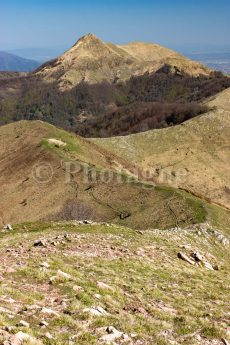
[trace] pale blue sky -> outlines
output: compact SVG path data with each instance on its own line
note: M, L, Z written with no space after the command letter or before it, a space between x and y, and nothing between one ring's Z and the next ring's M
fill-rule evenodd
M152 0L142 0L138 1L132 0L100 0L96 1L88 0L83 1L73 0L60 1L56 0L1 0L0 5L0 50L6 50L22 48L43 47L69 47L81 36L86 33L92 32L104 40L119 43L137 40L159 43L168 47L191 46L199 47L206 46L230 46L229 38L230 30L230 0Z

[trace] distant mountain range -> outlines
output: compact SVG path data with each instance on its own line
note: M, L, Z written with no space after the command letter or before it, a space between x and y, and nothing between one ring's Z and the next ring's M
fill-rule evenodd
M57 47L43 48L44 47L38 48L40 47L32 48L27 48L15 49L7 50L8 53L22 57L26 59L37 61L41 63L43 63L52 59L56 58L56 57L61 55L69 48L68 45L66 46Z
M32 60L23 58L16 55L5 52L0 51L0 71L5 71L24 72L30 72L37 68L40 64L39 62Z

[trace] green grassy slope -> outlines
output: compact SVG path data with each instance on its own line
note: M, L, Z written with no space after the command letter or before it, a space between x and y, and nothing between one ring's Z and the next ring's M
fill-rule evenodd
M76 223L39 223L18 225L11 231L0 233L0 254L4 259L4 264L0 268L0 342L8 340L20 331L34 337L23 344L38 345L76 345L105 344L102 338L109 335L108 325L123 333L115 340L115 344L150 345L186 344L191 345L220 345L229 340L229 276L228 271L230 259L228 245L224 246L222 240L218 237L221 233L216 233L208 226L195 226L182 230L155 230L142 233L123 227L112 225L80 225ZM190 252L199 251L213 267L218 266L218 270L210 270L204 267L202 263L192 265L178 258L179 251L191 257ZM93 307L103 307L107 314L94 316L88 310ZM36 240L42 241L42 246L33 246Z

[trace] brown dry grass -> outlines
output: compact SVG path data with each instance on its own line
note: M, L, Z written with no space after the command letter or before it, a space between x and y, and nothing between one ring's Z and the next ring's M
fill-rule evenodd
M0 220L2 224L26 221L33 221L56 217L68 204L69 200L76 200L76 205L84 205L93 210L94 218L101 221L109 221L137 228L147 228L156 227L163 228L180 224L194 223L205 219L206 213L201 201L197 200L188 194L182 194L175 189L155 188L137 181L130 176L129 171L133 166L93 143L41 122L24 121L0 127L0 159L1 163L0 172L1 195L0 204ZM88 176L82 171L78 173L67 174L65 162L76 160L84 164L96 174L96 178L91 180L84 179ZM48 169L42 170L42 177L48 177L47 183L42 183L35 178L35 171L39 176L39 169L45 165ZM49 144L48 138L54 138L68 144L57 148L54 144ZM106 170L112 172L113 180L102 180L101 175ZM120 214L126 213L130 216L122 220ZM120 167L124 168L123 173L116 171ZM52 168L52 176L48 175Z
M159 183L169 185L189 191L207 200L224 206L230 209L230 195L229 191L230 171L230 151L229 142L230 134L229 119L230 115L229 108L230 88L208 101L208 105L217 107L206 114L195 118L180 125L174 127L146 132L123 137L117 137L105 139L91 139L97 144L135 164L142 170L149 170L154 173ZM183 179L179 178L182 171Z

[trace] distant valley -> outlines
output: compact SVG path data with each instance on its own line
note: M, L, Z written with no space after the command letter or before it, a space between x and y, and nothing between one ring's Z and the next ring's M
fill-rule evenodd
M230 74L230 51L225 51L227 52L219 52L195 53L191 53L187 55L192 59L200 62L212 69L220 71L227 74Z

